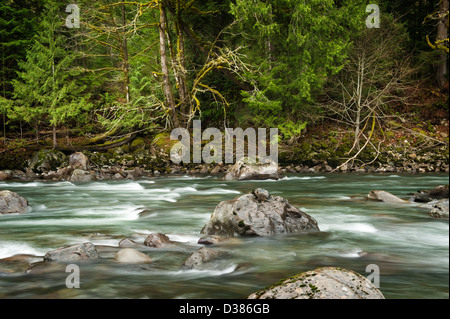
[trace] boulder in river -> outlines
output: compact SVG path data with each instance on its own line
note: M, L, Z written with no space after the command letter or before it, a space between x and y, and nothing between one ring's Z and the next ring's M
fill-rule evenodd
M239 242L239 239L234 237L223 237L215 235L204 235L199 239L197 243L199 244L206 245L215 245L225 243L229 243L227 244Z
M81 152L75 152L69 156L69 166L73 169L87 170L88 169L89 161L88 157L84 154Z
M258 158L253 161L246 157L239 159L234 165L229 168L225 175L224 180L263 180L268 179L277 180L280 178L279 165L273 161L269 160L260 162Z
M8 190L0 191L0 215L2 214L19 213L23 213L27 211L29 206L28 205L28 201L24 198L16 193Z
M34 154L30 160L28 167L28 171L35 173L42 173L52 171L56 171L59 166L64 166L64 163L67 163L67 158L65 154L60 151L56 150L46 149L42 149Z
M353 271L334 267L323 267L294 276L285 280L281 281L270 287L265 288L250 295L247 299L385 299L380 290L373 285L371 281L359 274Z
M92 181L93 178L90 172L79 169L75 169L72 174L70 178L70 181L73 182L88 182Z
M169 238L167 235L160 233L154 233L156 234L152 234L148 235L144 242L144 245L149 247L160 248L164 247L173 243Z
M85 242L87 243L78 244L67 247L61 247L51 251L47 252L44 257L44 261L69 262L93 259L98 259L98 254L96 249L94 245L89 242Z
M148 263L152 261L150 257L147 255L135 249L131 248L125 248L120 250L115 254L115 258L114 258L116 262L125 263Z
M370 191L367 197L368 199L373 200L380 201L391 204L404 204L409 202L407 201L402 199L388 192L380 190L372 190L374 191Z
M118 245L119 247L126 248L138 247L142 246L142 245L128 238L125 238L121 240Z
M412 200L415 202L430 202L430 201L442 199L449 198L449 185L440 185L430 190L423 190L416 192L413 196Z
M443 199L434 203L430 212L430 216L434 217L435 218L441 218L448 219L449 217L449 199Z
M196 251L191 254L182 265L182 268L187 269L196 269L201 265L207 262L211 261L215 259L222 254L220 252L210 248L204 247L202 247Z
M315 219L293 206L285 199L279 196L271 196L267 190L258 188L248 194L240 196L232 200L220 202L215 209L209 221L202 229L201 234L206 235L216 235L225 237L248 236L268 236L276 234L285 233L319 231L319 228Z

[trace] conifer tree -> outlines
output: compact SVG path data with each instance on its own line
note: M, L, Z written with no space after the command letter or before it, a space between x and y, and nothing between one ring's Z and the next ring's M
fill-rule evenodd
M33 40L32 47L27 51L26 60L19 62L18 78L14 82L15 96L17 100L17 104L14 109L16 116L31 124L32 122L36 127L36 139L39 140L39 127L40 123L51 125L53 130L53 146L57 147L56 128L62 124L66 124L69 119L73 119L89 106L85 97L79 96L84 87L77 84L76 78L79 73L72 66L77 54L70 48L68 38L63 32L67 30L64 25L65 17L61 14L58 5L47 3L45 9L45 13L38 27L39 31Z
M25 0L8 0L0 3L0 93L0 114L2 115L3 127L3 133L4 141L6 141L6 131L7 113L11 110L12 102L11 98L13 94L12 80L16 78L17 62L22 59L26 56L26 50L30 43L30 41L35 30L34 26L36 18L36 12L39 12L40 3L36 3Z

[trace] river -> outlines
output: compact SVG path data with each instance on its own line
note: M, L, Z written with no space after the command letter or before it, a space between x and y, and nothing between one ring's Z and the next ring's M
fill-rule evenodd
M0 259L18 254L42 256L48 251L59 247L88 241L102 248L99 262L80 264L80 289L67 289L65 279L69 275L61 265L55 264L35 273L25 274L22 264L3 266L0 261L0 298L244 298L253 292L287 277L323 266L336 266L353 270L368 277L367 265L376 265L379 270L379 287L386 298L449 298L449 221L434 219L428 216L428 211L413 204L389 204L364 200L370 190L383 189L407 200L409 193L449 183L448 174L399 175L341 174L292 174L278 181L223 181L220 177L206 176L201 177L177 176L148 179L94 182L78 184L67 182L0 182L0 190L8 189L18 193L29 201L32 211L22 214L0 215ZM317 220L321 233L279 235L265 238L259 237L243 238L219 245L215 248L227 254L201 270L181 270L180 266L189 254L201 247L197 242L202 228L219 202L250 192L257 187L265 188L273 195L279 195ZM143 251L154 260L148 264L117 264L113 259L119 240L137 233L166 233L177 245L162 249L149 248Z

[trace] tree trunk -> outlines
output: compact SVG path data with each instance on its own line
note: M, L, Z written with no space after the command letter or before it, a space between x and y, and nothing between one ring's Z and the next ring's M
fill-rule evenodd
M124 91L126 98L126 102L129 103L130 101L129 77L129 62L128 53L127 40L125 32L123 36L122 51L123 68L124 78L123 83L124 87ZM122 3L122 24L125 28L126 22L125 7Z
M160 25L159 27L160 43L161 67L163 76L163 89L166 100L168 107L172 110L172 115L173 125L178 128L179 124L176 112L176 108L174 98L171 89L168 66L168 61L166 49L166 27L167 25L165 8L161 2L159 3L160 17Z
M57 146L57 138L56 127L54 124L52 129L53 143L53 148L56 148Z
M184 37L181 24L182 23L181 18L180 0L177 0L177 13L176 20L177 42L177 64L178 70L177 74L178 78L179 86L178 90L179 92L183 113L190 109L190 99L187 88L185 55L184 42Z
M438 22L437 31L437 36L436 41L442 41L448 38L448 26L446 22L448 21L449 0L441 0L440 3L439 14L440 18ZM448 57L448 53L442 52L439 59L439 63L437 66L436 74L437 86L441 89L445 86L446 82L446 76L448 76L448 69L447 65Z
M357 150L360 150L360 132L361 118L361 114L363 107L362 103L361 105L363 91L362 93L365 73L364 63L365 61L365 57L364 53L359 57L358 65L357 86L356 91L357 95L356 100L356 110L355 127L355 131L354 144Z
M36 120L35 126L36 134L35 132L36 143L39 144L39 122L40 121Z

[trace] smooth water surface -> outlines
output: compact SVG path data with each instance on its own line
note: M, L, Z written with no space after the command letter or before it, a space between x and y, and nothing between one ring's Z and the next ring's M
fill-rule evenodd
M0 182L0 190L9 189L27 198L32 210L26 214L0 215L0 259L18 254L42 256L48 251L63 246L90 241L100 248L100 261L80 264L81 288L67 289L65 283L66 278L65 265L53 264L26 275L27 265L0 262L0 298L244 298L253 292L287 277L322 266L337 266L353 270L365 276L367 265L377 265L380 270L380 289L386 298L449 298L449 221L430 218L427 210L415 204L400 205L368 201L364 199L370 190L385 190L408 200L410 193L448 183L448 175L438 174L416 175L294 174L277 181L224 181L219 177L206 176L200 177L179 176L150 179L95 182L75 184L68 182ZM258 187L266 188L272 195L279 195L317 220L321 233L279 235L267 238L256 237L235 239L214 247L224 252L223 257L199 270L181 270L180 266L189 255L203 245L197 244L202 228L220 201L228 200L249 192ZM163 249L148 248L142 251L154 260L149 264L118 264L113 260L119 240L137 233L148 234L157 232L166 234L179 244Z

